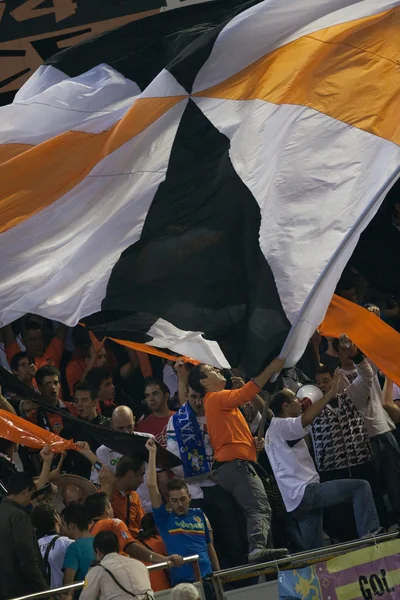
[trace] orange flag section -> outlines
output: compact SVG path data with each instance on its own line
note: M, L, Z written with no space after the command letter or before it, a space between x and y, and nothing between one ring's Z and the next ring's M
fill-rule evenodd
M400 334L371 312L362 307L334 294L324 320L319 329L322 335L338 338L341 333L347 334L350 338L360 349L384 374L400 385Z
M141 352L161 357L175 362L179 360L184 360L184 362L188 362L195 365L201 362L197 360L189 357L176 356L160 350L154 347L150 346L146 344L137 343L124 340L114 339L116 338L109 338L113 341L128 348Z
M398 116L398 93L400 82L400 72L398 65L400 18L400 6L389 11L331 26L301 37L274 50L226 80L210 88L194 94L194 96L239 100L262 100L279 105L286 104L304 106L398 144L400 140L400 129Z
M76 449L72 440L66 440L57 435L50 432L24 419L4 410L0 410L0 437L4 438L13 442L18 443L27 447L37 449L42 449L46 444L50 446L51 450L56 453L60 453L65 450Z

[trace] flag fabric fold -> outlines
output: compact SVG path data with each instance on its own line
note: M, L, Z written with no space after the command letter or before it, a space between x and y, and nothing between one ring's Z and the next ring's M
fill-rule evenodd
M37 449L42 449L45 445L49 445L50 449L55 453L60 453L66 450L74 450L75 446L72 440L66 440L55 434L24 419L4 410L0 410L0 436L3 438L30 448Z
M400 352L400 334L383 321L375 314L362 307L334 294L324 319L320 327L320 333L328 337L338 338L342 333L346 333L362 352L387 376L400 386L400 367L398 359Z
M299 360L311 335L323 319L335 286L362 233L400 173L400 123L398 119L400 0L268 0L244 3L217 0L144 19L84 42L51 58L19 91L13 104L0 110L0 244L3 259L0 268L0 320L3 325L29 311L73 325L84 318L95 334L168 349L217 366L239 365L250 377L283 348L289 366Z
M81 429L84 433L90 431L90 435L97 440L99 445L104 445L114 451L124 455L130 455L141 456L144 462L148 460L148 452L145 446L148 437L138 433L132 434L120 432L88 422L73 416L66 410L55 406L51 406L44 402L40 394L27 386L11 373L0 366L0 381L2 386L16 393L21 397L30 399L47 412L60 415L66 422L73 422L77 430ZM78 439L67 441L52 433L8 412L0 411L0 436L30 447L41 448L44 444L48 444L57 452L67 449L74 449L74 442L81 441ZM181 464L180 459L158 444L157 459L157 466L161 469L170 469Z

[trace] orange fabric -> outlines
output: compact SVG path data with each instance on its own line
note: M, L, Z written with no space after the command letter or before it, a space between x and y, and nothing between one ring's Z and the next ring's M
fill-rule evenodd
M194 94L201 97L241 100L259 99L280 105L285 104L307 106L319 112L393 142L400 144L400 121L398 117L398 91L400 87L400 72L398 65L400 21L400 6L375 15L338 24L306 35L272 51L230 78L210 88ZM358 86L356 92L354 86L355 80Z
M54 452L58 453L70 449L75 449L75 444L70 440L65 440L57 435L7 411L0 410L0 436L13 442L26 446L30 448L41 449L44 445L48 444Z
M258 386L251 381L241 388L234 390L224 390L217 392L210 392L206 394L204 399L205 415L207 419L207 426L211 444L214 450L214 460L220 462L226 462L238 459L246 460L255 462L257 458L254 441L248 425L238 407L253 399L259 391Z
M94 522L89 526L89 531L94 538L97 534L102 531L113 531L117 537L119 542L120 554L128 556L124 551L127 546L135 541L124 522L116 518L111 518L107 519L102 519Z
M139 351L137 351L136 354L138 359L141 372L142 376L146 379L147 378L151 378L153 375L152 369L151 365L150 360L147 354Z
M112 507L114 512L114 516L124 522L127 526L132 536L136 538L141 528L141 521L145 514L139 496L135 491L127 492L124 495L118 490L114 492L112 499ZM130 501L130 505L129 516L128 514L128 496Z
M182 95L174 97L150 98L140 98L135 101L122 119L109 130L94 134L80 131L68 131L23 152L0 165L1 196L0 201L0 212L1 216L0 233L6 231L31 217L53 203L79 184L98 163L144 130L184 98ZM25 185L21 186L21 173L23 173Z
M137 351L139 356L139 352L143 353L150 354L164 358L168 360L176 361L181 359L185 361L194 364L200 364L200 361L189 357L185 357L173 355L146 344L137 343L125 340L122 340L114 338L109 338L113 341L119 344Z
M34 360L36 368L37 369L50 363L58 368L59 368L61 359L64 349L64 344L61 340L56 337L54 337L46 348L42 357L35 357ZM14 355L21 351L16 341L11 344L5 347L6 355L8 363L10 363Z
M165 571L166 570L160 571L154 571L149 573L152 590L155 592L170 589L170 583ZM158 537L152 537L145 540L145 544L141 541L137 542L150 549L154 552L164 556L168 555L165 545L161 537L157 536ZM142 561L144 565L148 566L152 564L152 563Z
M329 306L324 320L319 329L321 335L338 338L344 332L378 368L398 385L400 385L400 334L370 311L341 297L334 295Z
M74 390L75 386L81 379L86 367L85 360L77 358L73 358L68 364L66 368L66 377L68 385L70 396L74 396Z

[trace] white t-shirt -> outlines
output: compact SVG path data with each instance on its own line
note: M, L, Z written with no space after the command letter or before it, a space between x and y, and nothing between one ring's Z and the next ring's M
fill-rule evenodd
M363 415L365 427L370 438L385 433L389 432L395 429L395 425L390 417L383 407L382 402L382 392L377 375L377 369L371 361L367 359L373 371L374 376L369 397L367 402L357 403L357 396L351 398ZM350 384L357 375L356 369L350 370L340 369L343 379Z
M294 418L273 418L265 436L265 448L286 508L288 512L295 510L302 501L307 484L319 482L319 477L304 439L311 429L302 427L301 416Z
M56 541L49 553L48 559L51 571L51 588L61 587L63 584L63 572L62 568L66 551L69 546L74 541L61 535ZM52 534L43 537L38 540L38 543L42 557L44 558L46 551L48 545L56 534Z

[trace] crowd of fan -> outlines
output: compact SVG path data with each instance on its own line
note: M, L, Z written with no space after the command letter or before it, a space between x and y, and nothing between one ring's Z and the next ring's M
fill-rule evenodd
M45 406L36 404L31 396L2 389L0 407L76 443L76 449L56 455L47 445L40 451L0 438L0 481L3 497L0 507L0 600L4 600L85 580L84 588L70 594L83 600L134 597L149 600L155 592L177 586L173 593L178 600L197 598L197 591L188 584L196 581L194 565L183 563L183 557L197 554L206 597L213 598L212 573L222 568L279 558L291 553L376 534L397 525L400 520L400 454L395 423L400 421L399 389L382 375L347 337L328 341L315 334L309 344L311 360L303 361L305 373L298 368L284 369L282 359L275 359L257 377L245 383L238 372L224 372L206 365L164 361L108 341L99 344L81 325L71 330L31 314L2 330L1 361L25 386L39 390ZM98 442L87 423L116 431L147 436L148 461L133 451L123 456ZM301 385L314 381L325 395L310 405L301 402L295 394ZM181 459L182 465L169 470L156 469L158 446L162 446ZM169 569L149 572L144 566L167 561ZM275 373L281 373L268 394L268 382Z

